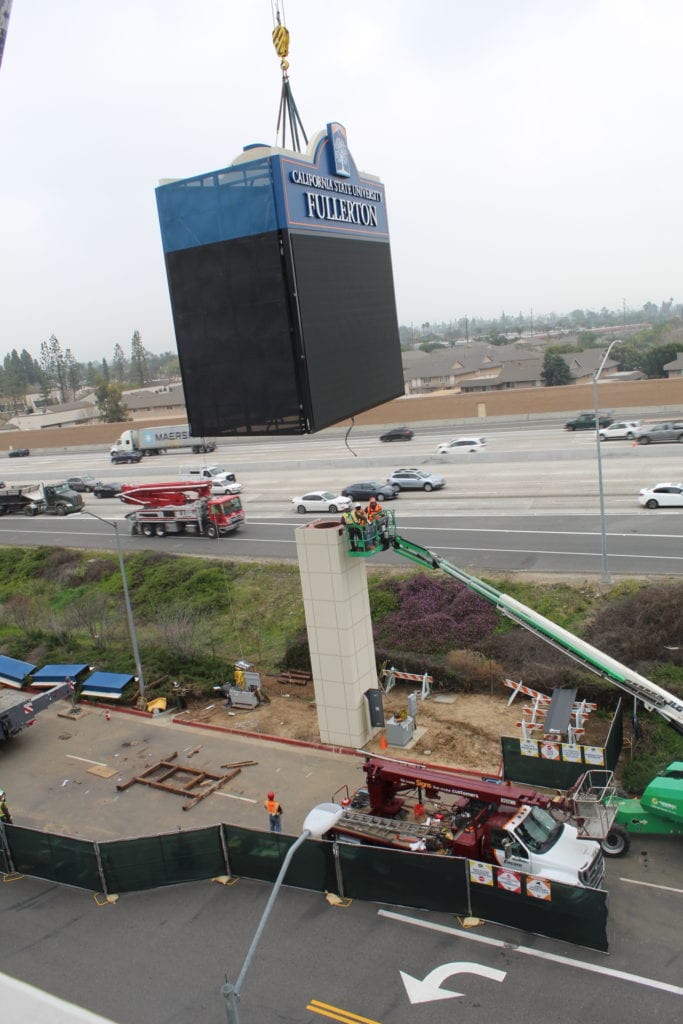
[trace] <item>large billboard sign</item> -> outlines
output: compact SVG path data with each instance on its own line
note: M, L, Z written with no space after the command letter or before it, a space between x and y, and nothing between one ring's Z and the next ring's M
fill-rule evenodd
M305 155L262 146L249 146L225 169L161 185L157 190L157 202L188 416L194 436L313 432L404 394L384 186L375 176L359 173L350 153L344 127L334 122L312 140Z

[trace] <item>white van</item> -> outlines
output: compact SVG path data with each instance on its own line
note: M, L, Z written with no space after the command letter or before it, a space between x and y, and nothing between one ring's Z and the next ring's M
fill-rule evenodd
M216 495L233 494L239 494L242 490L242 485L236 481L235 474L217 466L205 466L201 467L191 466L180 466L179 471L179 479L190 481L210 481L212 485L212 493Z

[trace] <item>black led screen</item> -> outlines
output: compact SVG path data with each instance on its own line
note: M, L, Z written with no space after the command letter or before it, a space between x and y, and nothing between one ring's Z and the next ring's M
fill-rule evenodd
M289 233L289 244L295 270L299 317L308 386L307 411L315 431L404 394L404 386L389 244L327 235Z
M194 436L207 437L247 433L302 433L298 384L295 373L290 316L279 233L273 232L171 252L165 256L188 419Z
M327 235L275 231L166 253L166 263L189 424L195 437L212 437L239 434L300 433L318 430L403 394L404 389L389 244Z

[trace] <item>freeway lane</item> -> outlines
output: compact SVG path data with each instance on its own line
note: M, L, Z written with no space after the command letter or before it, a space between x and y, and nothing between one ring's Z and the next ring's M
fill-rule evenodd
M601 572L601 539L597 514L539 514L458 516L423 514L414 508L397 509L399 533L461 567L477 572L525 572L593 575ZM249 516L246 526L236 534L217 540L187 536L181 537L149 538L131 536L118 502L97 502L98 514L116 520L123 548L128 551L147 549L194 556L254 558L295 561L294 529L316 519L294 515ZM683 576L683 517L677 512L610 514L606 515L609 568L612 574L626 576ZM19 546L49 545L94 550L115 550L114 532L95 520L74 516L64 519L26 519L19 517L0 520L0 544ZM374 562L397 563L397 555L380 553Z

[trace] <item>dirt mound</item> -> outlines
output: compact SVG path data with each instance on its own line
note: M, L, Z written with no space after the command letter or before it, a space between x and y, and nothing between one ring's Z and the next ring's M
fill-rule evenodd
M518 697L514 704L508 707L509 691L499 694L467 694L433 695L425 701L418 701L416 725L419 738L409 747L389 747L388 752L395 756L405 755L408 759L455 766L486 772L497 772L501 761L500 736L519 736L517 724L521 716L522 699ZM197 703L188 708L187 717L195 721L242 731L289 738L314 743L321 742L312 686L284 688L272 678L263 683L271 702L249 711L226 707L222 699ZM396 687L384 699L385 719L406 709L408 690ZM596 720L590 727L584 742L597 744L603 741L599 724ZM370 752L381 752L381 733L364 747Z

